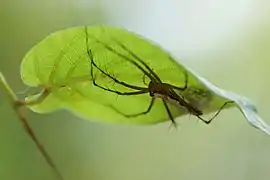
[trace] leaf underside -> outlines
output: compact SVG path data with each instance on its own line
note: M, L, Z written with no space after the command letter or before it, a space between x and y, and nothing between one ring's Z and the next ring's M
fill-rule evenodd
M115 51L134 59L128 52L117 44L115 39L118 41L143 60L163 81L180 87L184 87L184 72L188 71L188 87L184 94L194 99L194 103L203 110L204 114L216 111L229 99L227 99L214 93L202 83L191 73L174 59L170 54L154 43L136 34L120 28L99 26L88 27L88 36L86 36L85 27L77 27L59 31L50 35L31 49L25 56L21 65L21 76L24 83L32 87L38 87L49 89L50 93L48 97L40 103L34 106L29 106L29 108L38 113L48 113L60 109L66 109L86 119L107 122L116 122L136 124L151 124L170 120L161 100L156 101L151 111L147 114L132 118L124 117L107 105L112 105L125 114L132 114L141 112L147 109L150 102L150 98L149 94L128 96L122 96L106 91L94 86L90 74L90 59L87 53L86 38L88 38L88 44L93 54L94 60L103 70L120 80L136 86L147 87L143 81L144 74L137 68L124 58L109 50L95 40L97 39L107 45ZM95 70L95 77L97 82L105 87L123 92L135 91L115 83L97 70ZM174 117L179 117L188 113L182 108L170 105L170 109ZM36 99L32 96L28 96L27 99Z

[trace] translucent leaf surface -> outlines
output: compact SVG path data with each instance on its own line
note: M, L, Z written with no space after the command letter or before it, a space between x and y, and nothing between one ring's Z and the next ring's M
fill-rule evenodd
M245 115L248 121L257 127L263 128L251 120L251 116L245 114L246 111L255 113L254 106L244 106L233 96L216 90L210 83L181 65L170 54L154 43L138 35L123 29L111 27L92 26L87 28L87 36L84 27L77 27L60 31L52 34L47 37L31 49L27 54L23 60L21 68L21 75L25 84L34 87L40 87L49 91L49 95L40 103L34 106L28 106L33 110L40 113L47 113L59 109L68 109L77 115L87 119L106 122L117 122L135 124L151 124L170 120L169 119L161 100L157 100L150 113L132 118L124 117L107 105L113 105L122 112L126 114L132 114L141 112L147 109L150 102L150 98L149 94L133 96L120 96L110 92L105 91L93 85L90 73L90 59L87 53L87 46L91 49L94 59L98 66L115 78L133 85L148 87L143 80L144 74L131 63L124 58L120 57L115 51L129 58L135 58L116 42L118 41L146 63L164 82L172 84L176 86L183 87L184 83L184 72L188 71L188 88L182 94L191 103L203 111L204 114L211 112L217 111L226 101L231 100L235 101ZM120 91L126 91L130 90L116 83L95 69L95 75L96 79L102 86ZM188 113L187 111L182 108L170 105L170 108L174 117L179 117ZM88 44L85 43L88 37ZM234 105L230 105L226 107L231 107ZM30 95L28 98L33 99ZM109 50L106 46L113 50Z

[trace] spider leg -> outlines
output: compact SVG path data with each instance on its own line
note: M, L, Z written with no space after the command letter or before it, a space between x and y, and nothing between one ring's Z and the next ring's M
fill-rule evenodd
M107 91L118 94L119 95L137 95L144 94L149 92L147 88L142 90L131 92L122 92L110 89L102 86L96 83L96 81L94 77L92 75L92 81L93 85L106 91Z
M97 68L100 72L111 79L116 83L124 86L128 88L139 90L143 90L148 88L146 88L137 86L131 85L122 81L120 81L108 73L103 70L98 66L97 65L94 61L93 56L89 56L91 60L91 65L92 65ZM89 50L91 54L92 54L91 51L92 50Z
M124 116L129 118L132 117L136 117L142 115L144 115L150 112L152 108L155 101L155 100L154 96L151 100L151 101L148 107L145 111L139 113L133 114L127 114L123 113L113 106L111 105L108 106L118 113Z
M225 107L227 105L231 103L234 103L234 101L228 101L224 103L215 114L213 117L208 120L203 119L202 117L198 116L197 117L205 123L208 124L210 124L212 120L216 118L219 114Z
M129 57L114 50L114 49L103 42L94 37L90 37L93 39L98 43L105 47L108 50L114 53L120 57L121 57L131 63L139 69L146 75L151 79L155 79L152 75L152 74L148 72L143 68L136 62L132 59Z
M112 79L114 82L122 85L129 88L139 90L143 90L147 89L147 88L131 85L124 82L120 81L100 68L94 61L94 58L91 50L88 45L88 34L87 27L85 27L86 41L85 39L87 53L89 58L90 58L91 62L91 74L93 78L93 66L94 66L102 73L106 76Z
M138 86L139 91L129 92L122 92L110 89L102 86L96 83L96 82L93 72L93 65L97 68L99 67L94 65L94 64L92 51L90 50L88 46L87 47L87 53L89 57L91 60L91 69L90 73L92 78L92 82L94 86L98 87L106 91L112 92L117 94L120 95L137 95L146 93L150 92L148 90L148 88L139 88ZM118 81L114 81L118 83L121 81L116 80ZM112 76L108 74L108 75L112 77ZM106 72L105 75L107 74ZM88 42L87 40L86 42ZM126 84L125 82L124 84ZM133 85L129 85L131 86ZM130 88L132 87L128 87ZM135 89L134 87L133 89Z
M172 122L172 123L176 129L177 127L177 125L173 117L168 105L166 101L162 98L163 103L165 107L167 113L169 117Z
M144 65L144 66L156 79L157 80L160 82L162 82L158 75L149 67L146 63L133 52L130 50L119 41L116 39L112 37L110 38L112 39L120 46L125 50L133 56L131 57L133 57L138 60L138 61Z
M183 87L180 87L165 83L162 84L166 84L164 85L168 86L172 88L175 89L182 91L186 90L188 86L188 75L187 71L184 71L185 83Z

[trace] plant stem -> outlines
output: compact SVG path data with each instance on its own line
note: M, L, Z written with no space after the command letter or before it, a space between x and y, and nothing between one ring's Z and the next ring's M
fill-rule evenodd
M36 100L26 102L24 101L20 101L18 100L16 95L15 94L9 86L2 73L0 71L0 84L2 84L12 103L13 103L13 107L17 114L26 132L31 138L34 142L41 153L44 157L46 161L53 170L60 180L64 180L62 176L54 163L42 144L39 142L34 132L27 121L23 116L20 110L22 106L23 107L28 106L35 105L41 102L49 95L49 91L47 89L43 89L43 90L40 95Z

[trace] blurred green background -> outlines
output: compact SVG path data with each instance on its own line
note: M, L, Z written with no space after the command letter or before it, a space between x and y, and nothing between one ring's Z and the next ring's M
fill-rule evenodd
M157 42L176 56L181 63L191 68L220 87L249 97L257 105L260 114L269 124L270 78L270 1L265 0L172 0L168 1L160 0L150 0L146 2L141 0L60 0L36 1L32 0L14 1L2 1L0 3L0 15L1 19L0 32L0 69L16 93L22 91L26 88L20 80L20 63L24 55L30 48L49 34L57 30L79 25L90 25L103 24L120 26L140 33ZM78 118L65 111L61 111L46 115L40 115L25 110L26 117L51 156L66 180L162 180L166 179L175 180L181 179L198 180L252 180L256 179L265 180L270 179L270 137L249 125L237 109L230 109L225 111L208 126L197 121L195 117L185 117L178 120L180 127L176 130L169 130L169 122L152 126L131 126L116 124L100 124ZM53 173L31 140L26 134L10 108L9 102L0 88L0 180L52 180L56 179Z

